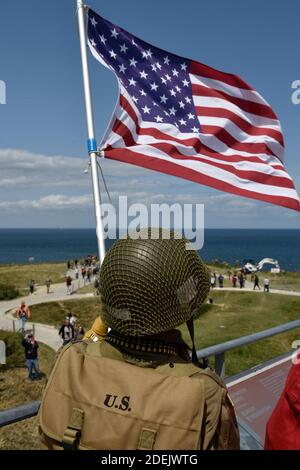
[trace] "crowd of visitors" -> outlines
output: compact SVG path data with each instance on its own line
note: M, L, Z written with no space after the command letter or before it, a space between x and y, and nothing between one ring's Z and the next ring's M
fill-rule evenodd
M71 312L65 317L65 318L61 327L60 328L59 333L58 333L62 340L62 345L64 346L70 342L74 341L78 341L82 339L84 335L84 331L83 327L79 324L77 323L77 319L75 315Z
M243 288L245 285L246 276L243 270L242 270L238 272L236 271L232 273L229 270L226 275L227 279L231 281L232 288L236 288L239 283L240 288ZM221 273L219 273L217 277L216 272L212 272L211 275L211 287L212 289L216 287L218 280L218 287L223 289L224 285L225 276Z
M99 272L99 265L98 260L95 256L89 255L88 257L81 261L76 260L67 262L67 269L68 269L66 277L66 291L69 296L74 292L75 286L75 280L76 282L76 288L84 287L84 286L89 284L94 283L95 290L97 290L99 281L98 282L97 276Z
M241 289L245 287L245 283L247 278L247 274L244 269L231 273L229 270L226 276L231 282L231 286L235 289L238 285ZM211 272L211 289L213 289L217 286L217 282L219 288L224 288L224 282L225 276L220 272L217 277L215 272ZM251 276L251 282L253 282L253 290L257 289L261 290L259 282L259 277L257 273L253 273ZM270 281L268 277L265 277L263 283L263 288L264 292L269 292L270 288Z

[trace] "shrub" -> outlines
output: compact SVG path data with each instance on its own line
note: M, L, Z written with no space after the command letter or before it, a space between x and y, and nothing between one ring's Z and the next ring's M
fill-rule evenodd
M15 298L19 296L19 290L15 286L4 284L0 284L0 300L10 300Z
M24 349L22 345L23 336L22 334L3 331L0 330L0 340L4 341L6 345L6 366L2 366L2 368L24 367Z

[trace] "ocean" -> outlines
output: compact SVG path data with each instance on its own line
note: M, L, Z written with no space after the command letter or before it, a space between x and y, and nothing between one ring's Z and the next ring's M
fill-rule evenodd
M272 229L206 229L204 245L200 252L201 257L206 261L217 260L235 264L237 260L241 263L250 259L257 262L266 257L278 260L281 269L292 271L300 271L300 250L299 246L300 236L300 230ZM42 262L65 261L73 259L79 259L90 254L97 254L97 248L95 229L0 229L0 264L28 263L30 258L34 258L33 262L37 263ZM112 242L108 239L106 245L108 249Z

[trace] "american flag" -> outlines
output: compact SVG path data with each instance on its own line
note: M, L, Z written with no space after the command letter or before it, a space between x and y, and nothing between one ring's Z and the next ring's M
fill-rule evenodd
M102 154L107 158L162 172L241 196L253 198L300 211L300 202L293 181L285 169L283 163L284 142L280 124L273 110L259 93L237 76L219 71L201 63L175 55L153 46L136 37L88 9L87 14L87 36L90 50L97 60L114 72L118 79L120 96L108 129L101 143Z

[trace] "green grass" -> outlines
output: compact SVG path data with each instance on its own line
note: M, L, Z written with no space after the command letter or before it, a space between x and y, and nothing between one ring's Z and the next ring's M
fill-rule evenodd
M0 428L0 450L39 450L38 443L38 417L37 416Z
M206 304L202 307L199 317L195 322L195 329L196 347L199 349L270 328L277 325L298 319L300 315L300 297L263 293L219 291L213 291L210 296L214 299L214 304L210 305ZM292 341L300 338L300 329L299 329L229 352L226 356L227 375L232 375L291 349ZM101 310L100 300L96 298L89 298L79 300L75 299L61 302L56 302L31 306L32 321L51 324L57 327L61 325L64 318L69 311L73 311L85 329L90 328L94 320ZM189 342L189 337L186 327L181 327L185 340Z
M1 398L0 405L0 410L7 409L40 399L45 385L47 376L53 364L55 356L55 352L49 347L39 342L39 363L43 378L39 381L30 382L28 379L28 373L24 363L24 349L21 344L23 338L21 334L8 332L0 331L0 340L5 341L7 350L7 364L0 366L0 394ZM37 449L37 418L35 417L28 420L0 428L0 449Z
M270 281L270 288L283 290L287 290L300 291L300 272L282 272L278 274L273 274L269 271L262 271L257 273L259 277L261 286L263 285L263 278L268 277ZM211 272L215 272L217 276L221 273L227 276L230 271L231 275L233 272L237 271L238 268L220 262L216 264L206 264ZM224 287L231 287L231 281L228 279L224 279ZM251 282L251 273L246 276L247 280ZM218 280L217 283L218 286Z
M87 293L94 293L95 289L94 290L94 285L95 284L91 283L89 284L88 284L76 290L76 293L80 294Z
M48 263L36 264L32 264L10 265L0 265L0 274L1 284L5 284L12 285L18 288L22 289L22 293L28 292L28 284L31 279L34 279L37 285L44 285L47 278L51 279L53 283L64 282L67 269L66 263Z
M282 272L278 274L274 274L262 272L258 274L262 284L264 277L268 277L270 280L270 288L288 290L300 291L300 272Z
M202 313L195 322L195 336L197 349L199 349L273 327L280 324L299 319L300 309L300 297L287 296L268 293L263 293L219 291L214 291L211 295L215 304L202 306ZM298 329L234 350L226 353L226 374L231 375L258 364L266 360L290 350L292 341L300 338L300 329ZM188 341L189 337L186 327L181 327L184 338Z
M0 284L0 301L3 300L10 300L15 298L19 296L20 292L19 293L19 289L14 286L6 284Z
M31 316L30 321L44 323L55 326L57 328L61 326L64 319L69 312L73 312L77 318L79 323L86 329L89 329L96 317L99 316L101 306L99 297L90 297L92 298L80 299L73 299L65 301L60 301L35 305L31 306Z

